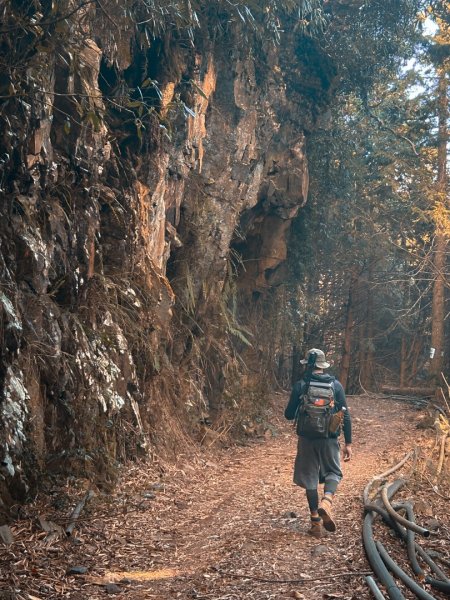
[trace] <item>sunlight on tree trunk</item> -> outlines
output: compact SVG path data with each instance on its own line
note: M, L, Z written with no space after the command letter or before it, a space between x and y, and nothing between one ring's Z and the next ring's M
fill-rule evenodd
M348 300L346 310L346 316L344 337L342 358L340 366L340 380L345 390L347 385L350 370L352 346L352 338L354 327L354 295L356 287L358 284L358 276L355 271L353 271L349 287Z
M433 288L431 345L435 352L431 365L431 371L438 384L444 361L445 296L446 283L445 278L446 254L449 233L447 223L447 201L446 197L447 183L447 173L446 169L448 136L447 125L448 116L447 79L445 68L439 70L438 105L438 119L439 123L438 146L437 197L435 209L436 223L435 248L433 266L435 277Z

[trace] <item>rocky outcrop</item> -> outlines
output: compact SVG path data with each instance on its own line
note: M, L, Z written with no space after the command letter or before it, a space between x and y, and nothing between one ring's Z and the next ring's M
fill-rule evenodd
M111 33L121 16L90 3L77 11L69 2L58 9L70 15L63 19L43 2L23 6L19 3L6 11L2 48L10 63L2 67L2 119L1 290L0 296L2 343L0 362L0 496L5 502L24 497L42 472L82 474L108 485L114 479L114 465L176 439L178 448L192 433L198 420L213 412L214 419L238 404L224 394L228 381L238 378L233 342L245 337L230 306L231 295L260 293L281 281L290 223L307 200L308 178L305 138L327 105L335 75L333 67L312 41L300 48L301 34L286 35L279 46L254 37L255 49L244 43L244 27L219 15L208 17L192 39L188 29L149 35L145 26L124 26L114 42ZM245 266L236 282L233 257L239 254Z

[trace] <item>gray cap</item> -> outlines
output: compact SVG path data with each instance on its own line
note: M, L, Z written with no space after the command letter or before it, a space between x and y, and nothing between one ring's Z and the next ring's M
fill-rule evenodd
M324 352L322 350L315 348L308 350L307 354L305 359L300 360L300 364L308 364L308 359L311 354L316 354L316 359L315 366L320 369L326 369L330 367L330 363L327 362Z

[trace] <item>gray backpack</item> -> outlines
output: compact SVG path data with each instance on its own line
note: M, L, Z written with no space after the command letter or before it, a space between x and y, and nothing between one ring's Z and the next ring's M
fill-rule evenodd
M331 417L335 410L334 386L333 381L327 382L311 381L306 392L302 394L297 416L297 434L304 437L313 438L328 438Z

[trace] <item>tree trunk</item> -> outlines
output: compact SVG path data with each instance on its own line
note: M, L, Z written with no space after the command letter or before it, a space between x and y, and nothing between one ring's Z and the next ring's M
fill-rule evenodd
M364 384L367 389L373 388L374 378L374 300L372 287L374 267L375 262L369 262L368 275L367 292L368 296L367 301L367 340L366 363L366 367L364 380Z
M379 388L381 392L399 395L410 396L415 396L432 397L434 394L434 388L424 387L396 387L388 385L383 385Z
M357 275L353 272L350 282L348 296L348 300L346 310L346 320L343 347L343 352L339 372L339 379L345 390L348 382L351 361L352 337L354 326L354 291L357 284Z
M285 360L283 349L281 347L278 357L277 376L277 380L280 385L284 380L284 374L285 370L284 366Z
M407 369L406 380L404 385L408 385L412 386L416 379L418 368L418 362L419 356L422 350L422 343L416 333L413 339L411 344L411 348L408 354L406 361L407 365Z
M372 386L373 380L373 339L374 335L373 312L373 307L372 280L374 262L373 261L368 264L367 276L363 280L364 287L361 292L361 298L364 298L366 303L365 318L363 323L361 323L360 344L360 382L363 388L367 390Z
M401 351L400 374L400 386L402 389L405 385L406 374L407 368L407 363L406 340L405 335L402 335L401 346Z
M434 277L432 307L432 321L431 346L434 350L434 356L431 361L431 372L434 376L436 384L439 384L440 376L443 367L445 302L445 279L446 253L448 241L448 233L445 227L445 220L438 218L444 215L447 208L446 192L447 188L447 174L446 169L448 136L447 125L448 115L447 92L447 83L445 70L441 69L439 75L438 100L438 120L439 124L438 145L437 196L435 204L436 220L435 243L433 265Z

